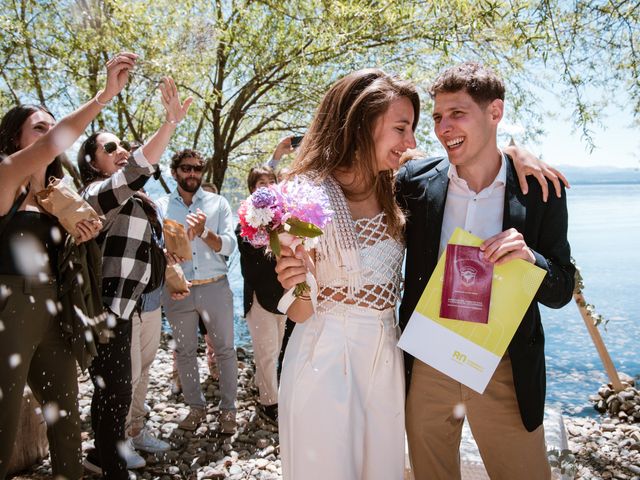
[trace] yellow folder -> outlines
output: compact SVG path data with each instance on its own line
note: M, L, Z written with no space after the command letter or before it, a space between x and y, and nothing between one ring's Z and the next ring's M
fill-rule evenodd
M494 267L491 298L488 323L484 324L440 318L439 315L443 284L446 252L439 259L438 264L419 301L416 310L434 321L500 357L504 354L524 315L535 295L546 273L544 270L526 261L518 259ZM448 243L460 245L477 246L481 245L483 240L457 227Z
M523 260L518 259L494 267L488 324L439 318L446 256L446 251L441 257L397 345L417 358L475 390L482 393L515 333L526 311L529 307L546 273L543 269ZM483 240L459 228L452 235L448 243L457 245L479 246Z

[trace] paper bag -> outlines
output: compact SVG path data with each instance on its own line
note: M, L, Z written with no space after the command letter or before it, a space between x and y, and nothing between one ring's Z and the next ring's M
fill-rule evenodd
M183 293L189 291L189 286L183 271L179 264L174 264L166 266L165 275L165 283L169 293Z
M65 230L74 237L79 237L80 233L75 225L80 221L85 220L100 220L98 215L92 207L75 191L63 181L59 179L52 179L47 188L35 194L36 199L40 206L49 213L56 217Z
M165 245L168 252L179 256L186 260L191 260L192 258L191 243L188 237L184 226L180 223L166 218L163 222L163 226Z

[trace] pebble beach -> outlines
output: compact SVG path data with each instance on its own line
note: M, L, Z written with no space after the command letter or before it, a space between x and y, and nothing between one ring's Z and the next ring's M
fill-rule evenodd
M181 431L176 424L188 412L182 396L170 394L172 359L167 339L164 337L151 371L147 401L150 409L147 425L153 433L171 444L172 450L163 454L141 453L148 466L134 471L139 479L177 480L186 479L276 480L281 478L281 465L279 457L279 439L276 425L262 418L256 408L258 395L254 382L252 351L239 348L238 417L238 430L233 436L220 434L217 422L218 384L209 377L204 353L199 357L202 386L208 403L207 420L194 432ZM549 459L563 473L562 478L593 479L640 480L640 412L640 394L630 384L621 395L626 401L625 407L631 414L611 416L608 412L601 416L594 410L591 417L563 417L568 439L568 450L552 452ZM83 451L91 447L89 410L92 386L87 373L80 376L80 404L83 434ZM27 471L16 474L16 480L52 478L48 457ZM615 394L604 386L590 399L596 406L606 393L608 398ZM87 473L86 479L100 478Z

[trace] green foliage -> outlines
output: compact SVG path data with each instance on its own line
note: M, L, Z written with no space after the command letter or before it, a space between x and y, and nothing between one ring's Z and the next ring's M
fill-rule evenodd
M60 117L96 93L104 82L104 62L119 50L138 52L142 57L129 85L92 125L91 129L106 128L123 137L141 141L151 135L163 120L155 88L162 75L172 74L183 94L196 99L187 119L180 126L170 148L197 148L207 156L206 179L225 186L242 185L250 167L266 160L280 137L293 133L304 133L320 97L334 80L355 69L376 66L414 80L423 92L424 108L417 135L423 148L429 146L431 126L426 86L440 68L460 60L475 59L494 65L508 81L510 102L520 122L533 136L542 130L533 87L558 89L573 110L575 120L588 138L590 125L597 117L599 105L585 101L585 89L602 88L615 97L616 89L629 89L636 112L640 112L640 86L637 51L638 9L633 2L591 2L468 0L443 1L374 0L259 0L61 0L53 3L40 0L0 0L0 109L4 111L13 104L30 101L47 104ZM557 72L560 78L535 80L531 72L546 68Z
M323 234L323 232L320 228L313 224L308 222L305 222L295 218L291 218L286 221L289 227L287 231L292 235L305 238L314 238L319 236Z
M269 232L269 245L271 250L276 257L279 257L281 253L281 245L279 237L277 231L273 230Z
M593 322L596 327L603 325L606 331L609 320L602 315L597 312L595 306L592 304L586 303L585 301L579 300L577 302L579 307L585 308L589 316ZM580 270L576 264L574 259L572 258L570 259L576 268L575 275L575 282L574 293L578 294L582 294L584 289L584 280L581 274Z

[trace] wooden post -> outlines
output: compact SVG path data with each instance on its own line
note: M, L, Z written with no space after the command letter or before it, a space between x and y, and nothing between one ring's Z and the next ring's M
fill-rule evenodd
M594 321L586 307L586 303L582 293L575 292L573 296L593 342L596 348L610 380L614 390L617 392L624 390L616 369L614 365L598 329L594 323Z

